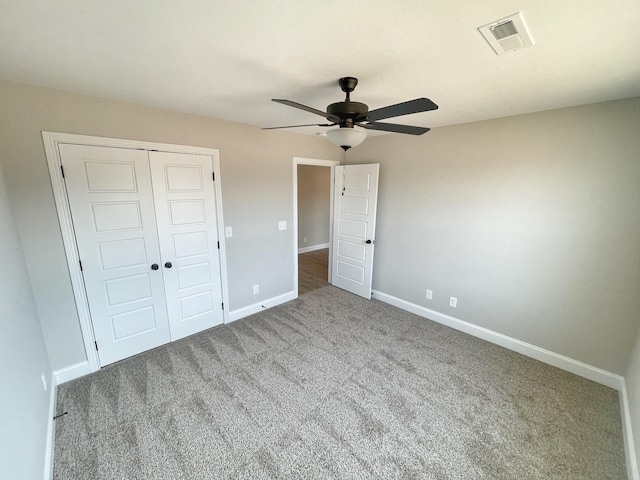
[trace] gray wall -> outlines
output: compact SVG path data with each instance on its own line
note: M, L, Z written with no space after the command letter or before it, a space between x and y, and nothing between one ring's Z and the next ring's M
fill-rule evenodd
M395 135L370 138L349 152L351 162L379 162L381 166L373 288L596 366L623 375L637 335L640 306L640 217L636 211L640 201L639 143L640 99L625 100L436 129L421 137ZM55 211L40 132L45 130L210 147L220 149L225 223L234 228L234 237L227 242L231 310L293 290L293 231L278 232L278 219L292 224L292 157L339 158L339 151L325 139L273 131L184 114L1 81L0 86L3 156L2 162L52 367L57 370L85 359ZM458 309L446 306L449 295L458 297ZM425 288L435 291L433 301L424 300ZM259 282L262 293L254 297L251 286Z
M420 138L398 135L370 138L350 152L350 162L379 162L381 166L373 285L375 289L623 376L638 332L640 304L640 139L640 98L625 100L434 129ZM458 297L458 309L448 307L449 296ZM427 287L435 293L432 301L424 299Z
M298 191L298 248L310 247L329 243L330 221L330 196L331 168L327 167L307 165L298 165L297 185ZM307 242L303 241L306 236Z
M6 193L6 184L0 167L0 257L2 261L2 274L0 278L0 381L1 388L0 401L0 465L1 477L9 479L43 479L43 474L49 410L49 391L45 392L41 380L41 372L45 373L49 389L51 386L51 371L32 293L20 240Z
M638 333L631 359L627 368L625 377L625 381L627 389L630 413L633 434L635 446L636 459L640 462L640 332Z
M12 201L52 367L56 370L86 360L54 204L41 135L41 130L217 148L220 156L225 224L233 227L234 236L226 241L230 300L230 309L234 310L293 290L293 230L278 231L278 220L286 220L288 225L293 225L293 156L339 159L339 151L325 139L277 131L263 131L259 128L103 99L0 81L0 97L3 107L0 111L0 141L6 153L2 159L10 197ZM260 284L260 294L253 296L253 284Z

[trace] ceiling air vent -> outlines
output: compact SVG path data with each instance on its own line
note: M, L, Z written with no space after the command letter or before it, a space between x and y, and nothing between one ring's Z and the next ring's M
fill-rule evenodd
M512 15L478 28L480 32L498 55L502 55L513 51L532 46L534 42L527 28L523 18L521 12Z

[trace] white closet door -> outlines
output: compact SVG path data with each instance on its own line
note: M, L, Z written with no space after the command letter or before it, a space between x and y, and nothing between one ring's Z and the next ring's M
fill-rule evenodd
M372 277L377 201L379 164L363 164L335 167L334 190L334 218L332 246L333 257L331 284L368 299L371 299Z
M103 366L168 342L170 338L163 284L163 268L151 269L161 263L152 195L148 156L147 151L64 144L59 146L73 221L100 363Z
M213 179L213 159L206 155L184 154L161 152L149 152L158 230L160 242L166 299L172 341L223 323L222 298L215 198Z

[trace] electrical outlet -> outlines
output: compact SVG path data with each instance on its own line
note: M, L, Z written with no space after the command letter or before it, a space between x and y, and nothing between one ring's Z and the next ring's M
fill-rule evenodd
M457 308L457 298L455 297L450 297L449 307Z
M282 231L286 230L287 228L287 226L286 221L279 221L278 226L279 230Z
M232 227L225 227L225 237L230 238L233 236L233 232Z
M47 383L47 379L44 371L42 371L41 375L41 379L43 386L45 392L46 392L48 387Z
M308 240L306 236L303 238L303 242L306 243L307 243Z
M259 294L259 285L257 284L255 285L253 285L253 293L254 295Z
M427 289L426 292L426 299L432 300L433 296L433 292L431 290Z

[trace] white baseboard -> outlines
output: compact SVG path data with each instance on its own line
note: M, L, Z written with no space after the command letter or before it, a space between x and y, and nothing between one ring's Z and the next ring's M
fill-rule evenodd
M635 443L633 436L628 398L625 379L622 382L622 387L620 391L620 406L625 453L628 476L628 480L640 480L640 474L638 468L638 460L636 456Z
M323 243L325 244L321 244L299 248L298 250L298 254L306 253L317 250L329 248L330 244L328 243Z
M295 299L297 296L295 291L291 291L286 293L239 309L229 312L229 323L253 314L257 313L265 309L267 309Z
M373 290L371 297L428 319L466 333L559 368L620 391L624 383L624 377L581 362L536 346L450 316L378 291Z
M55 422L53 418L55 416L57 397L57 386L53 372L51 378L49 379L50 391L47 430L47 435L45 449L43 480L51 480L53 477L53 465L55 441Z
M67 382L91 373L92 373L89 365L88 361L83 361L55 371L53 373L54 377L56 381L56 385L60 385Z

